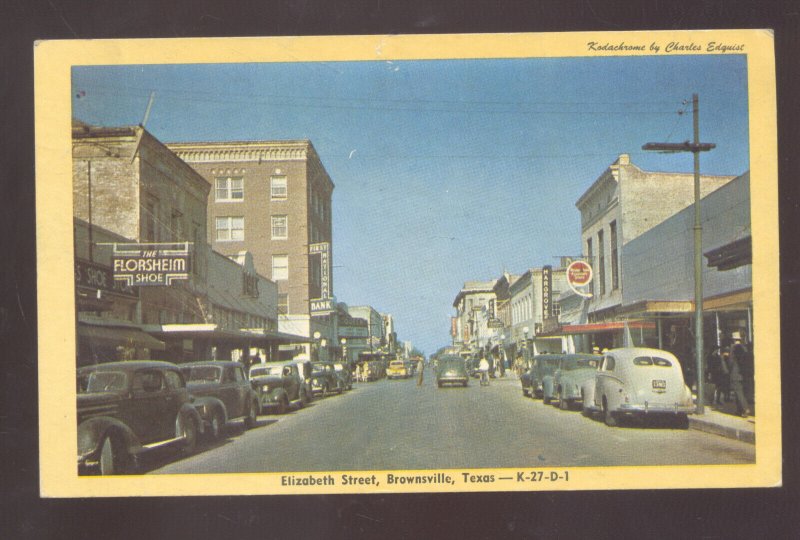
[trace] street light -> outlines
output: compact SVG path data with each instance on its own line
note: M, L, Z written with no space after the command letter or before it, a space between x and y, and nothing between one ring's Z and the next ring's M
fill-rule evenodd
M319 342L321 337L321 333L319 331L315 331L312 336L313 336L314 342L314 351L316 354L316 360L318 361L320 360L319 355L319 349L320 345ZM313 357L315 355L312 355L312 359Z
M698 94L693 94L693 143L686 142L680 143L648 143L642 146L642 150L650 150L664 152L692 152L694 157L694 292L695 314L695 349L697 400L696 414L704 414L704 376L703 353L704 349L703 340L703 294L702 271L702 236L700 190L700 168L699 153L705 151L709 151L717 146L712 143L699 143L699 99Z
M347 339L343 337L339 340L342 346L342 354L343 360L344 362L349 364L349 359L348 361L346 347Z

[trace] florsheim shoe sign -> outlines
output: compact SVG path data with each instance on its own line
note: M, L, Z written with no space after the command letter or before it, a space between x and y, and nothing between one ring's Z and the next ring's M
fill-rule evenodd
M166 286L171 285L173 281L189 279L190 265L189 241L182 243L152 243L130 244L115 244L112 259L112 267L115 280L125 281L129 286Z

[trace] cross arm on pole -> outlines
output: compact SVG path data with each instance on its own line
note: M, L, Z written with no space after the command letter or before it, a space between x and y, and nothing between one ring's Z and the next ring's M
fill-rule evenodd
M667 153L680 152L690 152L694 153L698 152L709 151L715 148L717 144L711 143L692 143L688 141L680 143L647 143L642 146L642 149L648 151L655 151Z

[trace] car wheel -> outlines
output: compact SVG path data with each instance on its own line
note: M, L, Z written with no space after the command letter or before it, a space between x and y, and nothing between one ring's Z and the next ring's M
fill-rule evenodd
M522 392L524 397L527 397L528 396L528 392L526 391L525 387L522 387Z
M675 424L677 429L687 430L689 427L689 420L687 414L678 414L675 420Z
M179 433L183 438L182 454L189 455L193 453L195 449L197 441L198 428L194 418L189 416L177 420Z
M212 415L210 426L210 437L212 440L216 440L220 439L222 434L224 423L224 419L222 414L220 410L215 410Z
M256 426L258 413L258 404L254 399L250 404L250 406L248 410L248 414L244 421L245 428L250 429Z
M607 402L605 395L602 400L602 405L604 416L604 421L607 426L613 427L618 425L618 421L616 417L613 413L609 408Z
M544 404L550 404L551 402L551 398L545 394L543 394L543 398L542 399Z
M101 475L107 475L124 474L127 470L130 459L125 448L122 439L116 436L111 434L106 436L101 447L101 452L99 458L99 470Z
M568 401L563 397L563 393L560 389L558 393L559 408L562 410L568 410L570 405Z
M281 415L286 414L288 410L289 407L288 398L285 396L279 400L279 403L277 413Z

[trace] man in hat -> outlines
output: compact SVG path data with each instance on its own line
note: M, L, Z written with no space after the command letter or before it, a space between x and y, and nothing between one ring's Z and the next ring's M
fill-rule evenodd
M731 343L727 360L730 383L730 387L733 393L736 402L737 412L740 416L746 417L751 414L750 408L744 393L743 384L744 379L742 369L747 352L742 343L740 332L734 331L731 335Z

